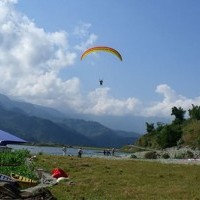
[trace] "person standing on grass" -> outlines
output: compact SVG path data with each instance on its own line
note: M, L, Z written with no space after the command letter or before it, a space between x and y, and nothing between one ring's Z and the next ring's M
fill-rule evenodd
M107 149L106 151L106 155L109 156L111 155L110 149Z
M78 157L81 158L83 153L83 152L82 148L79 148L78 153Z
M65 146L64 145L62 149L63 153L63 156L65 156L67 151L67 147Z
M114 156L115 152L115 148L112 148L112 156Z

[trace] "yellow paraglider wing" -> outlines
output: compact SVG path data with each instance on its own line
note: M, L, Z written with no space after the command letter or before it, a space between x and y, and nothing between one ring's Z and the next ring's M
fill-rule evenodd
M122 57L120 53L116 50L110 47L102 46L97 46L95 47L87 49L83 54L82 53L81 60L87 56L89 54L95 52L102 51L111 53L118 57L122 62Z

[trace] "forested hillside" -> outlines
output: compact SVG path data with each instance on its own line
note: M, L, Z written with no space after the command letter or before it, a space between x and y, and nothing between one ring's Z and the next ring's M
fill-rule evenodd
M146 122L146 129L147 133L138 139L135 143L135 144L139 146L157 149L163 149L168 147L179 146L177 147L185 146L189 146L193 148L200 148L200 106L194 105L192 105L192 108L188 110L187 111L180 107L178 109L177 107L173 107L171 111L171 115L174 116L174 120L169 124L165 124L161 122L156 123L158 124L150 123ZM187 113L189 117L186 120L185 116Z

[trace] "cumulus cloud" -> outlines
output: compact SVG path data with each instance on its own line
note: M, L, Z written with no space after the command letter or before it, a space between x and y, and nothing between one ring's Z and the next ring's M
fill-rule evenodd
M138 101L134 98L130 98L123 100L116 99L110 95L110 88L99 88L85 95L82 94L80 87L80 80L76 77L66 80L59 79L59 73L62 69L74 64L76 57L76 53L69 50L74 48L69 46L68 37L68 33L64 31L51 33L45 32L43 28L38 28L35 23L25 16L15 10L12 4L18 2L10 0L0 4L0 21L1 25L0 30L0 78L2 81L0 87L0 91L5 94L20 97L24 100L34 103L59 108L63 107L79 112L99 115L100 114L106 114L119 115L128 113L134 111ZM74 34L81 39L80 44L75 46L75 49L82 50L93 44L97 38L95 34L88 32L92 24L82 23L75 28Z
M53 92L58 93L64 93L68 84L68 81L62 81L58 76L58 74L62 69L74 64L76 57L76 52L70 51L70 47L68 43L68 34L64 31L51 33L45 32L42 28L38 28L34 22L27 17L16 11L12 5L12 3L16 3L18 1L4 1L0 3L0 22L1 23L0 30L0 78L1 80L0 91L8 95L19 96L24 97L28 100L37 99L35 98L40 97L47 100L52 98Z
M162 84L157 86L155 91L160 94L164 96L163 97L162 101L158 102L156 102L152 105L149 106L145 108L141 111L141 115L146 116L157 116L168 117L171 115L171 111L172 107L176 106L177 107L181 107L187 111L191 106L192 104L197 105L199 105L200 103L200 97L198 97L194 99L187 98L183 96L178 94L166 84Z
M178 94L166 84L158 85L155 92L163 96L163 100L147 106L143 105L141 101L134 97L123 99L114 97L110 88L104 87L98 88L86 94L82 92L79 77L73 77L67 80L63 80L59 76L63 69L67 69L69 66L73 66L77 58L77 53L94 44L98 37L96 34L90 32L91 24L87 23L80 23L74 30L73 35L81 41L72 48L69 44L69 35L66 31L48 32L41 28L38 28L36 24L26 16L16 10L14 6L18 0L0 0L0 7L0 78L1 82L0 87L0 92L9 96L19 97L23 100L33 103L63 109L63 108L73 110L74 112L81 113L99 115L115 115L119 116L128 114L146 116L169 116L173 106L180 106L185 109L190 107L192 104L200 104L200 96L192 100Z
M85 113L100 115L115 115L119 116L121 115L133 113L136 110L137 106L140 102L135 98L129 98L125 100L123 100L117 99L111 96L109 92L110 92L110 88L97 88L97 89L89 93L87 97L88 106L89 107L84 110Z

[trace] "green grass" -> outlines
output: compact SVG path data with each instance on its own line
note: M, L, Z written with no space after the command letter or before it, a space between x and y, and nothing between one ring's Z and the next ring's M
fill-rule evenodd
M198 165L163 164L156 162L133 160L111 160L96 158L85 158L57 156L43 155L37 155L36 163L35 164L37 168L42 168L50 172L55 168L59 167L61 168L70 175L70 181L61 183L50 188L49 189L58 200L64 200L68 199L75 200L83 199L92 200L116 200L130 200L134 199L143 200L158 200L162 199L166 200L181 199L185 200L188 199L192 199L199 200L200 165ZM0 158L1 164L14 164L18 162L19 166L0 166L0 172L9 175L11 171L28 177L34 177L34 171L25 165L25 158L31 155L25 151L16 151L11 153L1 153Z
M200 189L200 166L196 165L163 164L157 162L153 162L134 160L110 160L95 158L87 158L67 157L59 156L39 155L37 161L36 165L50 172L54 168L59 167L70 174L70 180L74 183L69 185L69 182L61 183L49 189L59 200L77 200L81 199L102 200L126 200L130 199L139 200L153 200L162 199L166 200L181 199L200 199L199 191Z
M24 150L15 150L17 151L10 152L6 152L0 153L0 173L3 174L10 176L11 172L17 174L24 176L29 178L36 179L36 176L33 170L34 168L34 164L32 164L26 165L26 158L30 157L30 155L28 151Z

